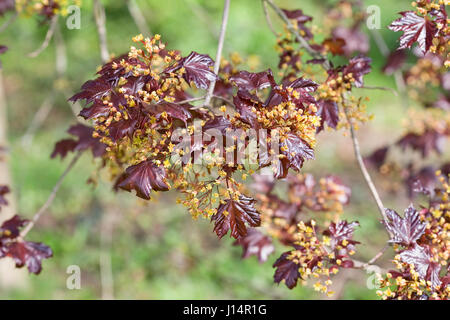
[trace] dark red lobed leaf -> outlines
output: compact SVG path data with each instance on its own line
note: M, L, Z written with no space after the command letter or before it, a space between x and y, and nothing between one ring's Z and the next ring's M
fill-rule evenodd
M402 149L409 147L413 149L421 152L423 157L427 157L433 150L439 154L443 153L443 148L444 136L440 133L434 130L430 129L421 134L412 133L408 133L401 138L397 143Z
M169 191L169 186L166 181L166 172L164 167L155 165L151 160L147 160L135 165L128 167L124 175L119 178L121 180L117 183L117 187L130 192L134 189L138 197L148 200L150 199L151 190L160 191Z
M10 257L14 259L17 268L22 268L20 267L26 266L30 273L39 274L42 269L42 260L52 257L53 253L51 249L47 246L41 243L32 242L24 241L14 241L10 242L1 248L1 255Z
M106 96L112 93L114 89L114 85L106 80L105 78L101 77L94 80L89 80L82 85L80 92L69 98L69 101L75 102L79 100L84 100L87 104L92 102L97 99L100 100Z
M214 61L207 55L197 53L193 51L186 57L181 59L176 65L169 68L165 70L165 73L171 73L183 68L185 69L185 74L184 72L183 77L189 84L193 82L197 88L203 89L207 89L211 81L217 80L218 78L210 68L214 65Z
M415 12L411 11L407 11L403 12L400 12L401 17L390 24L389 29L390 29L396 32L399 31L403 31L403 35L399 38L400 44L399 49L411 48L412 45L416 42L418 43L419 47L424 54L427 52L432 45L432 41L437 32L437 28L434 22L426 17L418 16Z
M168 116L174 119L178 119L182 121L186 124L188 120L192 118L192 116L187 107L174 103L163 101L156 104L146 106L146 110L152 114L159 120L163 112L167 113Z
M312 17L310 16L305 15L302 10L298 9L299 10L290 10L282 9L287 18L296 22L298 27L302 34L303 35L301 36L307 40L309 40L313 38L313 36L311 32L305 25L306 22L312 21Z
M268 70L257 73L253 73L245 71L241 71L236 75L231 77L230 80L233 83L240 89L244 89L249 91L256 90L260 90L271 86L271 82L269 79L269 77L272 73L270 69Z
M263 262L267 261L268 256L273 253L275 249L272 243L272 239L267 236L263 235L260 231L250 228L246 236L241 238L234 243L234 245L242 245L243 251L242 258L247 258L252 255L257 255L259 262Z
M109 136L111 137L112 141L116 142L127 136L131 139L132 139L134 133L137 125L138 121L134 119L121 119L118 121L114 122L110 124L109 129Z
M317 115L321 117L320 125L317 130L317 132L323 131L325 122L329 127L335 129L339 121L339 111L337 103L334 101L325 99L317 100Z
M86 120L87 120L100 117L106 117L110 114L111 110L111 109L108 105L103 103L102 100L95 100L93 104L90 107L84 108L80 111L79 115L85 119Z
M289 162L290 167L291 167L298 171L302 168L303 164L306 159L313 159L315 158L314 154L314 150L305 141L294 134L288 133L286 136L285 140L280 143L282 149L280 153L284 154Z
M336 223L332 222L327 230L323 233L331 238L331 246L332 250L335 250L337 246L341 244L345 240L350 243L354 244L358 242L352 240L355 226L359 226L359 223L356 221L350 223L345 220L343 220Z
M235 97L233 97L233 102L237 111L240 115L240 120L250 125L252 128L256 129L260 126L257 121L256 113L251 110L254 108L258 109L261 107L261 103L258 97L248 92L249 91L239 89Z
M385 209L387 219L383 222L386 228L391 234L391 238L389 242L401 244L405 246L410 246L416 243L416 242L421 236L425 232L426 224L420 220L420 213L411 205L405 210L403 218L398 215L394 210L389 209Z
M14 239L18 237L20 233L20 228L21 228L28 223L28 220L24 219L23 219L17 215L15 215L10 219L6 221L4 221L0 228L0 240L5 238Z
M211 217L211 221L215 221L214 230L219 238L222 238L231 228L230 236L239 239L247 235L247 229L246 224L252 227L259 227L261 223L260 213L254 207L255 199L241 195L237 201L230 199L226 200L226 203L219 206L216 213Z
M297 284L297 280L302 279L299 270L299 265L293 261L287 258L291 255L291 251L283 253L276 261L273 265L274 268L276 268L274 276L274 282L279 283L284 280L285 285L290 289L293 289Z
M68 133L77 137L78 140L69 139L65 139L57 142L51 156L53 158L59 155L63 158L66 156L69 151L84 151L90 149L94 157L101 157L106 151L106 145L100 142L100 138L95 138L91 135L93 135L94 129L89 127L82 124L78 124L69 128Z
M363 85L363 76L371 71L371 65L370 67L371 59L361 54L351 59L350 60L348 65L344 67L342 71L344 76L349 74L353 74L352 75L355 80L354 85L357 87L362 87Z
M423 247L416 244L411 248L404 251L400 253L400 257L401 261L409 264L413 264L420 278L427 281L431 281L433 286L438 287L441 285L441 281L439 277L440 270L441 268L440 264L432 261L432 258L427 249Z
M77 146L77 141L72 139L64 139L59 141L55 144L55 145L54 149L51 155L51 158L55 158L59 155L62 159L66 157L69 152L73 152Z

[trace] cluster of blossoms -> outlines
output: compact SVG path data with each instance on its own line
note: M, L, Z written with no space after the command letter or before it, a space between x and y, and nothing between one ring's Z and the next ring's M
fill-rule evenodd
M87 104L80 114L92 127L82 124L73 125L67 132L73 136L56 143L52 157L90 150L114 182L114 189L135 192L139 198L150 200L156 192L175 190L181 195L178 201L187 207L193 218L204 217L214 222L214 231L220 239L229 233L243 249L243 257L254 255L263 263L275 249L273 239L290 248L273 263L275 283L284 282L289 289L313 279L315 290L331 295L331 276L343 268L357 268L352 256L355 252L354 230L360 223L341 220L344 207L349 201L351 191L337 176L325 176L317 181L311 174L292 174L301 170L305 161L314 158L316 135L326 127L357 129L358 123L371 119L365 111L364 97L355 96L352 89L364 87L363 77L371 71L371 59L363 55L369 51L369 40L359 29L366 17L361 1L340 1L335 9L330 10L324 27L326 35L321 43L315 41L316 26L309 27L313 18L298 10L274 9L286 23L283 34L277 34L278 71L241 70L242 60L236 53L218 65L207 55L193 52L186 56L175 50L169 50L159 35L149 38L138 35L132 39L137 44L126 54L113 59L99 69L96 79L87 81L71 101L83 101ZM417 211L411 205L402 218L393 210L387 210L385 224L397 255L394 260L398 270L389 272L381 282L383 298L416 299L448 299L448 252L449 186L446 176L440 178L443 187L435 188L414 176L412 168L408 168L407 180L411 193L418 190L430 196L429 206ZM448 102L448 27L445 1L424 0L414 4L418 11L401 12L402 17L391 24L391 30L405 32L400 38L400 49L389 56L384 71L389 74L399 71L406 58L405 49L418 42L418 63L403 76L411 95L433 112L417 121L413 117L407 131L395 144L418 151L426 158L433 150L440 154L442 138L449 135ZM23 240L19 230L28 222L15 215L0 227L0 257L13 257L18 267L26 265L31 273L41 271L41 260L53 255L46 245ZM15 1L19 12L37 13L48 19L65 12L69 1ZM390 146L385 146L366 159L385 172L399 169L384 163ZM278 179L285 179L287 191L284 196L278 196L275 184ZM0 185L0 206L6 204L7 187ZM252 176L256 181L250 190L243 181ZM339 61L348 61L343 65L335 66L332 59ZM448 165L442 165L442 172L450 171ZM275 7L271 0L263 3ZM194 97L203 91L205 95Z
M450 189L449 180L438 171L437 174L442 185L431 194L428 190L423 188L420 184L416 184L416 192L425 193L429 198L428 205L417 211L411 206L405 210L405 214L403 218L394 211L390 210L386 211L388 219L385 223L387 229L391 234L390 242L394 244L394 248L397 253L393 261L396 266L397 270L389 271L384 279L379 282L384 290L379 290L378 294L385 299L448 299L450 292L448 285L450 278L448 274L448 264L450 248L449 234L450 220Z
M276 269L274 279L277 284L282 281L291 289L296 286L297 281L306 282L307 278L315 280L314 287L315 290L331 295L334 293L328 288L332 284L331 275L338 273L340 268L351 268L355 265L349 257L355 253L354 246L357 242L352 240L354 227L359 224L356 222L349 223L345 221L332 222L329 227L323 231L321 236L318 235L320 230L316 225L315 219L305 223L302 221L298 224L293 243L293 249L283 253L273 265Z
M358 29L365 17L360 2L341 1L335 10L331 10L325 27L326 33L331 35L320 43L314 41L315 26L308 27L308 23L312 22L312 17L305 15L302 10L282 10L293 26L293 31L286 27L284 32L278 36L277 45L280 60L278 65L283 81L288 81L296 77L297 73L302 72L312 79L321 83L315 95L318 102L318 114L321 118L320 131L324 129L324 124L331 128L344 127L349 126L344 121L340 121L346 111L348 119L352 119L358 122L366 122L372 118L367 114L363 98L352 95L351 91L353 87L363 87L363 76L370 72L370 59L363 55L368 52L369 46L368 38ZM299 34L315 53L312 59L304 61L304 51L297 48L298 40L292 31ZM328 54L335 56L342 56L350 59L348 65L334 67L331 61L322 58ZM324 70L318 70L315 65L323 66Z
M276 82L271 69L255 73L238 69L243 60L232 54L230 61L222 60L217 76L211 69L215 62L208 56L193 52L184 58L178 51L169 51L158 35L145 39L140 35L133 39L140 47L132 47L129 53L112 60L101 68L96 79L84 83L81 92L72 97L72 101L85 100L87 106L79 113L84 119L93 121L94 128L76 124L68 132L78 138L58 141L52 156L65 156L70 151L92 150L93 155L102 158L102 166L108 168L117 190L135 191L138 197L149 200L153 191L177 190L182 196L178 201L188 208L193 218L204 217L214 221L214 230L220 239L229 232L243 248L243 257L257 255L260 261L265 261L274 250L273 238L294 249L283 254L275 263L275 282L284 281L289 288L309 278L318 279L314 287L319 291L330 294L331 275L337 273L339 269L353 267L352 256L357 242L352 239L356 222L348 222L339 218L350 198L350 189L334 176L327 176L317 181L310 175L293 175L289 170L299 171L306 160L313 159L317 133L328 127L337 128L344 111L350 119L367 120L362 99L351 95L352 87L363 87L363 76L370 72L370 59L360 54L350 58L346 65L336 67L315 56L306 63L301 50L295 49L297 40L288 28L278 41L280 56L279 70L280 83ZM301 10L283 10L284 14L318 54L328 53L326 44L314 44L311 31L304 25L313 18L304 15ZM216 82L210 104L192 105L208 96L193 98L192 94L210 88L211 82ZM278 198L273 191L277 179L285 179L288 183L288 198ZM323 83L319 84L303 77L317 78L310 72L318 65L324 66ZM265 188L252 197L243 181L252 175L257 182L252 189ZM312 212L322 212L322 216L307 217ZM342 55L349 57L351 51L343 50ZM253 175L263 169L266 175Z
M273 251L272 239L277 239L281 244L294 248L282 254L272 266L276 268L274 279L276 283L284 282L288 288L292 289L300 282L305 284L309 278L315 280L314 289L332 295L329 287L332 283L331 276L337 273L339 269L353 267L353 262L349 257L355 253L354 245L358 243L352 239L354 227L358 226L357 222L349 223L339 218L343 211L344 205L348 204L351 192L336 176L327 176L317 180L310 174L289 174L286 180L288 184L287 199L282 199L276 194L275 181L270 175L257 175L251 189L257 192L258 207L261 212L262 227L267 235L255 230L250 234L237 242L243 246L244 250L243 256L258 255L260 262L267 260L267 256Z
M310 94L317 89L317 84L304 78L299 78L287 84L277 85L270 70L257 73L233 70L230 64L223 63L224 74L215 75L211 69L214 63L211 57L194 52L183 58L179 52L167 50L159 35L145 39L140 35L133 39L141 48L132 47L128 54L117 58L104 65L98 73L99 77L84 84L81 92L72 97L71 101L84 100L89 106L81 111L80 116L95 123L93 129L80 125L70 128L69 133L76 135L79 139L65 139L57 144L53 156L60 155L64 157L68 151L80 151L91 147L95 156L102 157L104 166L109 169L115 182L116 189L135 190L137 196L149 200L152 191L167 191L174 188L184 195L179 201L188 207L194 219L201 216L215 220L215 231L220 238L230 230L230 234L237 239L247 234L246 225L255 227L260 225L260 217L254 206L254 200L240 192L241 184L237 179L244 179L261 168L271 166L276 178L284 178L289 168L299 171L305 160L314 158L315 135L321 119L317 116L316 100ZM192 98L188 92L208 89L211 82L218 80L218 86L211 106L194 106L188 102L199 99ZM255 142L258 149L257 153L248 151ZM227 86L231 86L232 102L228 95ZM254 155L254 160L241 156L247 154ZM216 100L227 102L218 107Z
M398 50L391 53L383 69L388 75L398 71L404 81L409 98L410 98L425 109L419 110L408 110L408 117L405 121L405 132L395 143L378 148L367 158L368 162L374 164L386 176L392 178L397 174L406 183L408 195L413 196L413 185L417 181L429 189L433 189L437 182L434 173L437 169L442 169L444 173L448 170L448 164L443 163L432 166L428 164L419 168L418 161L406 161L407 165L400 165L392 161L387 160L391 150L396 145L403 150L410 149L419 152L423 159L427 159L434 153L438 155L442 154L450 133L449 111L450 107L448 92L449 88L448 53L449 28L446 7L449 1L419 1L412 4L417 10L401 12L402 17L391 23L390 29L404 32L400 39L400 46ZM404 68L407 55L406 48L413 48L416 63L408 69ZM416 42L417 46L413 47Z

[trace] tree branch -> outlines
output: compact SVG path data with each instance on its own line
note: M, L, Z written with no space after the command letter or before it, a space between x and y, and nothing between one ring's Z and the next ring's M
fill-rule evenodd
M356 136L353 124L349 118L345 105L342 105L348 122L350 127L350 131L353 145L354 152L361 171L375 201L383 219L386 217L383 204L376 188L369 174L365 165L360 151L359 142ZM321 64L325 70L332 68L327 58L319 52L313 49L303 37L299 34L285 14L278 6L274 4L272 0L261 0L270 5L279 16L286 24L288 28L296 37L300 44L309 54L315 58L319 59L323 59L324 62Z
M218 44L216 58L214 66L214 74L218 75L220 67L222 53L223 47L226 31L229 13L230 0L225 0L224 5L222 21L221 29ZM209 106L214 91L216 80L212 80L210 84L206 97L205 96L204 106Z
M20 234L20 238L24 238L34 226L39 219L43 213L45 213L55 199L57 193L61 186L63 181L68 174L72 169L81 156L82 152L78 152L74 157L66 169L60 177L54 187L50 195L47 200L41 208L35 213L33 217Z
M278 34L275 29L270 18L269 12L268 11L267 4L265 0L262 0L262 2L263 10L266 21L267 24L269 28L276 38L277 36L278 38Z
M105 11L103 6L100 0L94 0L94 16L96 24L99 41L101 56L103 63L107 63L110 57L107 45L106 26L105 27L106 20Z
M386 219L386 214L384 208L385 208L382 202L377 190L365 165L361 153L358 139L357 139L353 123L352 122L348 115L348 112L346 107L343 102L343 107L346 118L350 128L350 132L353 145L354 153L361 171L366 182L376 203L381 215L384 220Z
M58 20L58 16L56 14L52 19L48 30L43 43L42 44L38 49L28 54L29 57L34 58L36 57L44 51L48 46L52 38L56 28Z

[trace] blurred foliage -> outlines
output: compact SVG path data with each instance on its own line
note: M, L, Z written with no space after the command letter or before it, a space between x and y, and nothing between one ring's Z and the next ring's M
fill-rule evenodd
M146 203L127 193L113 194L109 181L102 179L97 187L85 184L95 167L91 155L86 154L66 179L51 209L39 222L29 237L46 243L54 249L54 258L44 262L44 270L40 276L30 276L28 287L0 292L0 298L30 298L87 299L100 298L102 290L99 260L101 250L100 229L103 216L113 215L113 237L110 250L114 280L114 297L121 299L305 299L322 298L307 286L292 290L273 284L271 264L282 251L281 247L261 266L254 257L241 261L241 248L233 246L232 239L217 240L208 221L193 221L183 207L176 205L172 194L160 194L158 201ZM21 143L22 136L45 98L52 90L55 77L55 48L53 43L37 58L28 58L27 54L40 46L48 28L32 18L20 18L1 35L1 40L10 50L2 57L9 114L11 154L11 167L14 179L13 190L17 199L19 212L28 217L42 205L68 161L51 160L49 156L55 142L66 136L65 131L75 120L66 98L59 94L50 115L39 129L31 145L24 147ZM222 0L136 0L152 32L162 34L169 47L179 49L184 55L193 50L215 56L216 42L214 35L220 27ZM360 220L361 225L354 238L363 241L356 256L363 260L369 258L382 246L386 236L378 221L378 214L355 163L349 138L342 132L320 134L316 161L305 165L304 172L339 174L352 188L353 196L344 218ZM259 0L232 1L224 54L238 51L244 56L259 59L260 69L277 66L278 58L274 49L275 39L266 24ZM84 81L93 77L96 69L101 64L96 30L92 15L91 1L84 0L81 12L81 30L68 30L60 20L68 58L68 70L61 85L67 93L75 93ZM375 120L359 131L365 155L401 131L400 120L404 112L399 99L389 91L359 90L371 97L367 110L375 115ZM105 0L109 50L117 55L128 51L133 36L139 33L129 13L124 0ZM390 47L394 49L398 35L385 28L398 13L409 6L411 1L369 0L364 5L377 4L381 9L381 33ZM338 297L348 299L376 299L375 291L366 288L366 273L354 271ZM393 78L383 75L380 70L385 62L371 38L372 47L369 55L373 60L373 71L366 79L367 86L383 86L395 88ZM323 7L338 1L311 1L277 0L279 6L291 9L301 8L319 24L323 16ZM82 290L66 290L66 267L77 264L82 270ZM386 206L403 207L408 203L407 198L383 194ZM389 261L385 259L380 262L388 266ZM7 19L8 15L0 19L0 23Z

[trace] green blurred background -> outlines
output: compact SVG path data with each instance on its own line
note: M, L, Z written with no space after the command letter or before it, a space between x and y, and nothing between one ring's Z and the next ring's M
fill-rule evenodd
M52 206L29 235L31 239L51 245L55 257L43 263L43 271L39 276L27 275L24 286L0 289L0 299L92 299L106 297L125 299L305 299L324 298L309 287L298 287L292 290L273 284L272 262L285 250L280 246L265 264L259 264L255 256L241 261L241 250L228 238L219 241L212 231L212 225L206 220L193 221L185 208L175 203L173 194L161 194L155 202L144 202L127 193L112 193L110 182L103 179L96 188L85 183L97 166L90 154L86 154L66 179ZM58 94L49 115L32 137L32 143L23 143L23 136L39 108L51 92L55 79L55 47L53 42L38 58L31 59L26 55L40 46L48 29L35 19L20 18L0 35L0 44L8 45L9 51L2 56L4 83L8 107L11 159L10 163L13 179L12 188L17 202L18 212L29 218L43 204L70 160L49 159L54 143L68 135L64 132L75 120L64 94ZM386 237L378 221L378 212L365 186L354 159L350 141L343 131L320 134L317 149L317 160L306 164L303 172L339 174L352 188L353 194L343 218L358 220L361 224L354 237L364 244L358 246L357 259L366 260L382 247ZM219 0L136 0L152 32L161 34L169 47L179 49L186 55L192 50L215 56L216 40L213 35L220 26L223 2ZM274 49L275 39L266 24L259 0L232 0L224 54L237 51L245 57L255 55L260 57L260 69L277 66L278 58ZM67 49L68 68L64 78L56 84L70 94L75 93L86 80L91 79L101 62L91 1L84 0L81 12L81 30L69 30L61 22L63 38ZM367 107L376 117L358 132L365 155L401 133L400 119L404 114L399 98L388 91L360 90L360 94L372 97ZM102 1L106 7L108 47L116 55L128 51L132 37L139 32L123 0ZM375 290L366 288L367 276L362 270L339 274L335 281L339 293L334 298L349 299L376 299ZM399 35L385 28L401 10L409 10L410 0L365 0L365 6L375 4L381 7L381 33L392 50ZM314 17L313 24L321 25L323 17L323 5L337 1L303 0L275 0L280 7L291 9L302 8L305 13ZM365 78L367 86L395 87L393 78L383 75L380 70L385 62L371 38L370 56L373 60L373 72ZM77 264L81 269L82 281L80 290L66 290L66 267ZM401 194L393 196L382 191L385 205L400 210L410 202ZM112 283L100 266L111 257ZM390 267L389 252L379 262L385 266ZM0 22L7 20L7 16L0 18Z

